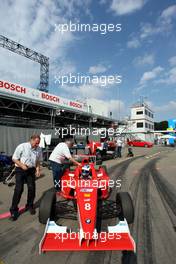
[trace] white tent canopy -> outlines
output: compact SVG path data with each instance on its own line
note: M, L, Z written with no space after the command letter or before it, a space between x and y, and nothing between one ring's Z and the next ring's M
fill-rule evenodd
M175 139L176 139L176 137L174 136L172 136L168 134L166 135L164 135L159 138L162 139L172 139L170 138Z

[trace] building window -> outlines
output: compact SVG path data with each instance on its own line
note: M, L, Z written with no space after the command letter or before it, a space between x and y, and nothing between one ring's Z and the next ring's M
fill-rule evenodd
M137 128L142 128L143 126L143 122L138 122L137 124Z
M152 113L149 111L145 109L145 115L146 115L152 118L154 117L153 113Z
M148 123L145 123L145 128L148 128Z
M154 126L151 124L149 124L149 129L154 129Z
M143 111L137 111L136 114L139 115L143 114Z

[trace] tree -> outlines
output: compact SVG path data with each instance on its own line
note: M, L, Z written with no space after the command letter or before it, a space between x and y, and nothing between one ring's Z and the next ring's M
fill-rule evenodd
M168 121L163 121L159 122L155 122L154 125L154 129L157 130L167 130L168 126Z

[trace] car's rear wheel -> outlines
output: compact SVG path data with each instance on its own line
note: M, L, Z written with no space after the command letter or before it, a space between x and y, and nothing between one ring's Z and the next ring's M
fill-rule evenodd
M116 205L118 209L119 213L118 216L120 220L124 220L124 217L127 221L129 225L130 224L133 223L134 219L134 208L133 204L132 199L128 192L118 192L116 196Z
M45 192L41 200L39 208L39 222L43 224L46 224L49 217L51 219L49 220L54 220L55 215L56 201L56 194L54 190L50 190Z

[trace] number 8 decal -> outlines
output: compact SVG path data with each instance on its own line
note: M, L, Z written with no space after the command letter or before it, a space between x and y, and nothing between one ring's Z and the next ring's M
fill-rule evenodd
M86 210L91 210L91 206L90 203L85 203L85 207L84 205L85 209Z

